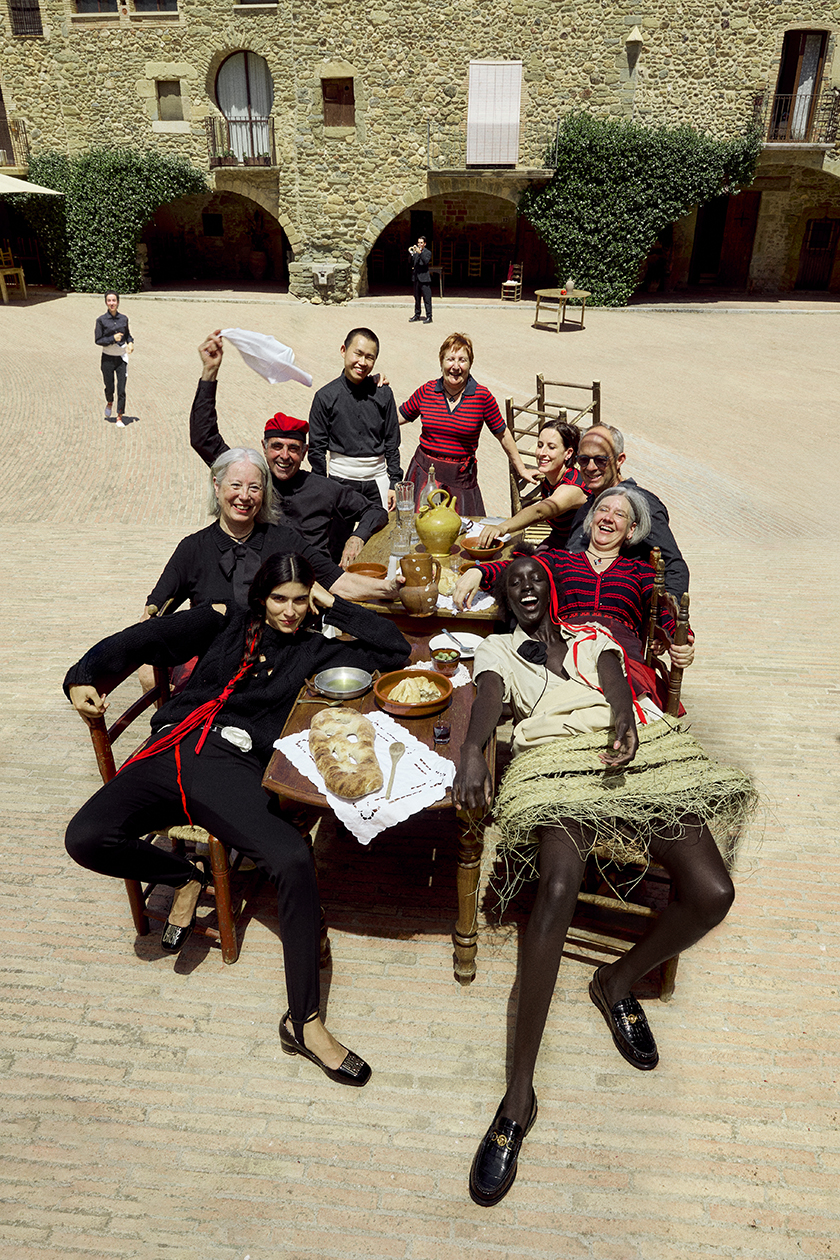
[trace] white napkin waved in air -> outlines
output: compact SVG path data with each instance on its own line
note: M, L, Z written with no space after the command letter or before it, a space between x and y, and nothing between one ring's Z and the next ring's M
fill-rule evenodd
M382 790L352 802L329 793L311 755L308 731L278 739L274 745L326 798L336 816L365 846L381 832L440 800L454 780L455 764L431 750L385 712L366 714L375 727L375 752L384 778ZM407 750L397 766L390 800L384 799L392 767L389 749L394 741L402 742Z
M240 353L246 364L273 385L292 379L311 388L313 381L311 375L296 367L294 353L292 349L276 340L273 336L237 328L221 330L221 336L228 340Z

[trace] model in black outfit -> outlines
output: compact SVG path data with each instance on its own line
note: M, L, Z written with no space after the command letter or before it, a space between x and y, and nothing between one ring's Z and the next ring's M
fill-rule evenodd
M415 309L414 315L408 322L418 322L421 318L421 296L424 304L426 314L423 322L428 324L432 322L431 285L431 275L429 269L432 259L431 251L427 247L425 237L419 236L416 245L408 247L411 258Z
M64 690L85 721L103 714L108 705L92 684L102 675L146 664L172 666L198 654L199 661L187 685L152 716L152 737L137 759L132 759L83 806L67 828L66 849L78 864L103 874L169 886L176 891L162 943L174 952L187 940L206 872L186 858L148 843L143 836L172 820L200 825L252 859L276 885L292 1033L283 1020L280 1035L286 1049L312 1057L335 1081L364 1085L371 1070L337 1043L319 1021L319 900L311 855L303 837L284 819L276 800L260 786L264 770L301 685L312 673L339 663L386 670L399 666L409 653L409 645L391 622L321 590L307 562L296 555L275 554L261 567L250 589L248 610L208 605L140 623L97 643L66 675ZM351 643L328 639L305 628L306 617L317 605L328 623L356 637Z

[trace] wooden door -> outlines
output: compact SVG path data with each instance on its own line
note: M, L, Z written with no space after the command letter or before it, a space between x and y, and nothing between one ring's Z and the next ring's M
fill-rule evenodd
M726 215L717 282L720 286L746 290L762 193L746 191L730 197Z
M808 220L800 258L800 265L795 288L809 290L825 290L829 287L840 231L840 219L825 218Z

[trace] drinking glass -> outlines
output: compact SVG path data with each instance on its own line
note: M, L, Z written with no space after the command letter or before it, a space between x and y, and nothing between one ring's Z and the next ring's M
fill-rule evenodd
M413 482L409 481L403 481L396 484L397 509L399 513L401 523L405 522L407 518L413 515L415 502L415 487Z

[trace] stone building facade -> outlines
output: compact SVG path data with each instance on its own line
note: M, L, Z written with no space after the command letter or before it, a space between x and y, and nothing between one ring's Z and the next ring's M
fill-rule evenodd
M145 234L153 279L166 256L165 239L181 231L185 245L168 253L212 268L213 257L247 270L254 252L266 254L269 275L289 281L291 293L313 301L340 301L367 290L372 278L406 284L405 248L417 225L429 224L438 264L457 277L495 283L508 260L537 247L517 223L516 204L523 187L550 178L550 146L558 117L573 108L649 122L688 123L722 137L743 131L762 92L766 143L752 200L692 216L674 227L664 284L711 283L728 275L727 253L747 256L746 266L732 268L738 287L771 290L801 286L805 253L823 250L820 286L840 290L840 253L831 237L840 221L840 158L836 143L840 73L840 0L644 0L465 0L433 6L419 0L373 0L366 10L348 0L238 4L231 0L0 0L0 155L10 173L26 174L28 150L78 152L95 143L150 148L183 156L209 173L208 197L161 213ZM500 121L510 130L512 112L519 131L502 157L468 151L471 138ZM257 210L269 218L259 251L248 248ZM501 89L484 63L507 68Z

